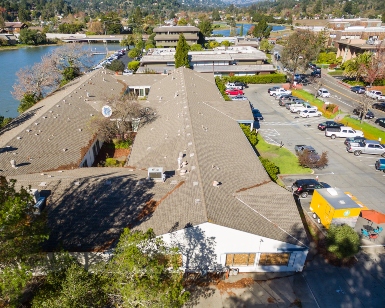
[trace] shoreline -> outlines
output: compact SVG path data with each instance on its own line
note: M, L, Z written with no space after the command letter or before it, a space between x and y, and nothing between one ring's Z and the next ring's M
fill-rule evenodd
M40 45L20 45L8 46L4 46L0 47L0 52L3 51L12 50L16 50L26 48L46 47L53 46L60 46L64 44L65 43L59 42L61 43L44 44Z

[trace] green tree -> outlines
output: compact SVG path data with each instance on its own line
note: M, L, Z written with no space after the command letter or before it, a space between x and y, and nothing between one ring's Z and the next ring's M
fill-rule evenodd
M242 37L243 35L244 30L244 26L242 23L241 26L239 36Z
M123 62L119 60L116 59L111 62L111 64L107 65L106 68L116 72L122 72L125 68L125 66Z
M136 32L141 33L142 31L143 19L143 15L140 6L136 6L136 7L132 16L132 20L134 24L134 32Z
M262 18L262 19L254 28L252 33L254 37L263 38L268 38L272 29L271 26L268 25L265 18Z
M102 271L105 276L105 280L109 282L109 293L116 295L114 301L124 307L182 307L189 297L189 292L184 291L182 273L179 269L179 265L180 256L177 249L173 248L168 248L161 239L156 237L154 233L151 229L144 233L139 231L130 232L126 227L122 234L114 254L113 258Z
M189 68L190 67L189 60L188 56L189 46L182 32L179 36L178 44L177 44L175 56L174 55L175 61L175 66L176 68L183 67Z
M292 71L293 77L299 69L305 71L309 62L313 61L317 58L325 39L324 33L315 34L311 31L307 30L298 30L289 36L287 43L281 54L281 61L283 65Z
M136 48L131 49L128 53L128 57L132 58L133 59L139 56L140 55L140 51L139 49L135 47Z
M354 229L347 225L343 225L339 226L331 225L328 231L326 239L327 249L334 254L340 259L342 259L354 256L359 251L360 247L360 239L358 233Z
M213 21L217 21L221 20L221 19L218 9L214 9L212 13L212 19Z
M135 40L133 35L127 35L127 37L126 35L120 43L120 46L123 46L128 47L135 44Z
M96 273L92 273L86 270L80 265L73 261L68 266L56 271L51 271L45 278L44 284L39 290L33 300L32 305L33 308L56 308L87 307L105 307L108 302L108 297L105 291L106 282L100 274Z
M132 61L128 63L128 69L133 70L131 71L135 71L139 68L140 64L140 61Z
M313 14L317 14L321 13L322 9L322 4L321 0L318 0L315 4L313 8Z
M38 99L36 98L34 94L28 93L27 92L21 100L17 110L19 113L23 113L37 103Z
M381 16L382 23L385 23L385 10L384 10Z
M60 83L60 86L62 86L66 84L72 80L80 76L81 76L81 72L79 68L80 67L68 66L63 69L61 73L62 73L62 79Z
M353 5L352 1L346 1L344 6L343 8L343 12L345 12L347 14L352 15L353 13Z
M32 276L31 270L40 258L38 254L41 248L40 244L48 238L48 232L46 228L46 218L44 214L38 215L34 215L34 202L28 188L21 187L18 191L15 187L16 180L11 180L7 181L6 178L1 176L0 181L0 256L1 263L0 280L0 306L6 305L16 306L20 299L22 291Z
M269 43L268 39L263 39L260 43L260 50L265 51L263 52L269 53L273 50L274 46L273 44Z
M22 29L20 32L19 40L23 43L25 44L32 45L37 45L46 43L46 36L45 34L40 32L37 30L26 29Z
M186 26L188 24L186 19L184 18L180 18L177 23L178 26Z
M212 33L213 28L212 27L212 22L208 19L203 19L199 22L198 27L203 36L208 37L210 37Z

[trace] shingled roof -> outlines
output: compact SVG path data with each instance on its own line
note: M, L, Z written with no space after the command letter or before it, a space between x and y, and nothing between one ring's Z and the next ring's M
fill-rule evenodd
M213 79L209 81L200 74L186 68L179 68L172 74L152 86L148 100L149 104L157 111L157 117L154 122L141 128L138 132L128 164L137 168L162 167L168 172L177 169L177 160L179 153L183 153L184 169L186 173L183 177L183 183L170 195L161 202L150 219L136 227L144 230L151 227L158 234L168 233L171 228L181 229L188 223L195 224L210 222L235 229L302 246L307 240L299 214L291 193L272 182L239 126L239 114L246 110L250 116L246 120L252 119L248 102L225 102L219 92ZM212 185L215 181L220 183L219 187Z
M60 169L77 168L95 136L89 128L90 121L96 116L101 116L101 107L105 98L123 92L126 88L125 84L114 79L112 75L106 71L95 71L84 76L69 86L42 100L17 118L1 132L0 143L1 150L0 159L0 169L3 176L25 174ZM10 161L15 159L18 169L12 168Z

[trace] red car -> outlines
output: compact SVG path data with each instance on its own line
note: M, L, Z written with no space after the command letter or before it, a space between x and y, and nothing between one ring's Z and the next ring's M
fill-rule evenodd
M225 91L227 95L235 96L238 95L242 95L244 94L242 90L236 89L228 89Z

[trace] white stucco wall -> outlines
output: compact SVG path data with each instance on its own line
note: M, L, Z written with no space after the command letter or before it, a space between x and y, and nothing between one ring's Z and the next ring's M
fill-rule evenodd
M94 155L93 148L96 143L96 141L99 139L95 139L91 146L89 148L87 152L84 156L79 166L80 167L82 167L85 161L87 160L88 167L91 167L96 158ZM96 154L98 154L103 144L103 142L99 140L99 151L97 148L96 150Z
M234 266L241 272L269 272L292 271L302 271L308 250L303 250L304 246L298 246L256 235L221 226L207 222L200 225L188 228L167 234L161 236L165 242L171 245L178 246L183 258L183 267L187 269L205 269L212 268L217 264L225 266L226 258L226 254L241 253L256 253L255 263L250 266ZM280 252L291 252L290 258L287 266L262 266L258 265L261 253L278 253Z

